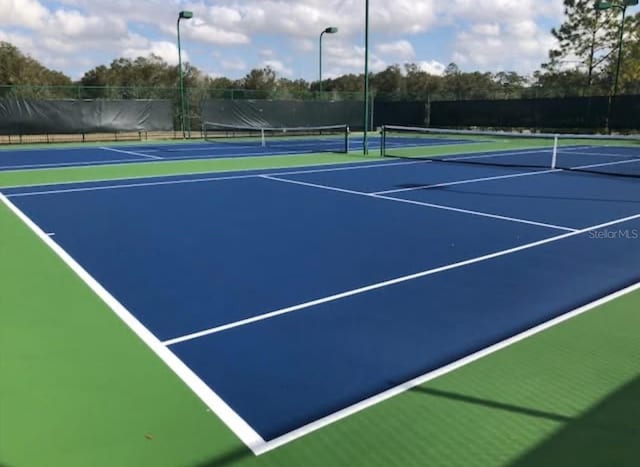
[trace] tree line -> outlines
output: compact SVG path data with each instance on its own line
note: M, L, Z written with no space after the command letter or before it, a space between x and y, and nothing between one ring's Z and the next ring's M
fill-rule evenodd
M402 100L447 100L608 95L612 93L617 64L621 13L618 9L599 11L595 9L593 0L564 0L565 22L551 31L559 46L548 52L548 60L529 76L512 71L488 72L464 72L454 63L449 64L442 75L429 74L414 63L395 64L369 76L371 93L379 99ZM61 72L50 70L9 43L0 42L0 95L25 95L42 97L91 98L173 98L177 88L178 68L153 55L133 59L119 58L106 65L101 65L86 72L76 83ZM319 89L318 82L281 77L270 67L252 69L241 80L209 76L188 63L183 66L186 86L190 93L203 97L260 98L317 98ZM622 41L623 49L618 88L619 93L640 94L640 12L626 17ZM363 93L364 74L347 74L323 81L324 97L332 99L357 98Z

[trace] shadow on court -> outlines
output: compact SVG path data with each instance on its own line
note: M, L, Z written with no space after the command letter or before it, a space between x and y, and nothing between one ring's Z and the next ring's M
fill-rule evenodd
M574 201L585 202L599 202L631 204L634 205L640 204L640 200L634 200L619 198L613 198L582 196L565 196L521 194L511 194L502 192L476 191L464 189L454 186L430 186L427 184L399 184L393 188L404 189L410 189L416 191L423 191L427 192L432 191L449 192L459 194L489 198L494 198L501 199L508 198L519 199L556 200Z
M221 467L233 465L240 461L247 460L254 457L254 454L247 448L241 445L240 447L230 450L205 461L194 465L191 467Z
M509 412L561 422L564 426L557 430L554 434L531 449L509 465L509 467L563 467L570 466L593 467L637 467L640 463L640 377L637 377L608 396L579 417L569 417L562 415L461 394L424 387L415 387L411 391L428 395Z
M559 430L555 434L532 449L510 465L510 467L567 466L600 467L610 466L627 467L640 465L640 375L611 394L588 411Z
M572 418L561 415L529 408L503 403L486 399L478 398L457 393L430 388L417 386L410 390L414 392L418 392L432 396L441 397L461 402L478 405L500 410L504 410L529 416L537 417L559 422L567 423L572 421Z

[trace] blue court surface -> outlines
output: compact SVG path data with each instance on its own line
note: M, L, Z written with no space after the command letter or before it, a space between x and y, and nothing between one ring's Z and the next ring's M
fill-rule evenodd
M570 172L404 161L346 166L245 172L204 177L180 177L38 187L4 190L4 195L85 270L153 335L151 343L189 369L178 373L254 451L286 441L350 413L419 377L640 281L640 180Z
M184 160L289 155L328 152L344 152L344 136L328 136L326 137L298 137L294 139L269 139L263 147L259 138L230 142L192 142L154 143L146 144L79 147L54 147L31 149L0 149L0 171L91 166L101 165ZM411 138L399 138L389 145L399 147L428 146L469 143L467 140L453 140L444 141L437 139ZM349 151L362 151L362 136L350 136L349 141ZM373 150L379 149L379 136L373 133L368 146Z

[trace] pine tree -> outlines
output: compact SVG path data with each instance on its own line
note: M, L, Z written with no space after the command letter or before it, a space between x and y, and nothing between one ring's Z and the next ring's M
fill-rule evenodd
M632 16L627 16L625 23L624 36L619 81L619 88L625 93L636 94L640 93L640 12ZM611 74L614 74L614 68L617 64L617 54L611 61L609 68Z
M551 33L558 41L558 48L549 51L549 62L542 65L543 69L553 73L576 68L586 73L586 85L589 89L594 81L595 75L609 64L615 54L618 25L618 19L617 12L613 10L601 11L596 10L594 0L564 0L565 21L558 29L553 28Z

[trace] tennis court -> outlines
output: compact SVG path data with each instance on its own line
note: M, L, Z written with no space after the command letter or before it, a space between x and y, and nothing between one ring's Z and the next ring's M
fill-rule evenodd
M232 145L234 146L207 143L161 144L141 145L109 146L82 148L65 148L27 149L5 150L0 152L0 170L17 170L93 166L112 164L123 164L202 159L228 158L304 154L320 152L323 149L314 148L312 144L306 147L296 144L283 149L282 145L264 147L257 143L246 143Z
M3 199L157 354L255 454L264 453L584 311L599 300L639 283L640 179L605 175L548 167L551 151L547 148L475 152L474 165L420 159L424 149L395 155L416 160L383 159L367 163L178 177L3 189ZM611 153L573 145L560 151L560 165L625 167L633 174L638 161L611 161ZM418 146L414 135L397 147Z
M289 129L284 128L267 130L255 129L242 128L233 130L226 128L219 130L212 129L204 132L205 141L195 142L190 141L165 143L157 142L129 144L115 144L99 146L92 145L87 147L57 147L13 148L0 150L0 171L74 167L171 161L200 160L223 158L233 158L331 153L338 154L361 150L363 143L362 134L350 135L346 124L329 127L308 127ZM389 143L398 147L456 145L472 142L472 140L458 139L443 140L436 138L431 139L408 137ZM380 146L380 137L374 134L368 146L373 150L378 150Z

